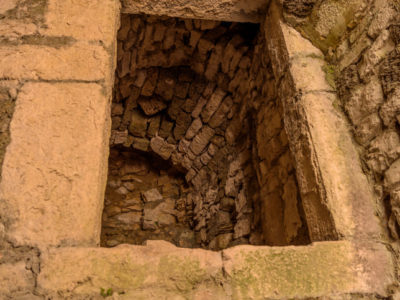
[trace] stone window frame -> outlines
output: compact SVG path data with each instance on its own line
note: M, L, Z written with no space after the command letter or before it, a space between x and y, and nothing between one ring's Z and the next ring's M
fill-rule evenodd
M79 296L98 295L100 288L111 288L126 295L143 296L153 288L155 295L181 295L188 297L218 295L229 299L313 297L362 293L387 296L387 289L392 282L394 269L390 253L380 241L381 230L374 212L374 197L363 172L344 117L334 106L336 94L326 82L325 75L320 67L324 63L322 54L296 31L281 20L279 4L273 1L269 8L265 25L274 74L278 79L279 96L283 103L286 130L295 159L298 180L311 232L312 245L295 247L239 246L218 252L177 248L162 242L148 242L148 246L132 246L124 245L111 249L97 247L99 243L102 204L106 179L108 140L110 127L109 112L115 57L116 28L120 17L118 1L110 0L97 7L81 3L75 4L51 0L46 15L48 28L42 33L53 37L71 35L77 44L63 48L21 47L16 51L1 50L5 65L14 65L12 71L6 67L0 73L2 78L22 79L25 83L19 92L10 131L11 139L4 161L1 186L2 210L10 217L6 225L6 237L15 246L26 245L40 249L40 271L37 278L37 289L42 295ZM80 113L95 112L92 126L97 133L93 147L100 147L94 165L87 166L92 174L96 174L94 181L87 181L83 173L77 174L77 179L64 176L70 169L61 170L44 160L38 162L46 164L38 172L54 182L44 182L45 188L65 181L96 185L94 196L87 193L77 194L69 206L59 201L72 200L68 190L62 189L39 194L37 213L24 211L23 206L27 205L11 185L12 179L22 174L32 179L39 174L29 167L36 154L17 162L18 155L32 146L24 125L28 111L36 108L49 99L49 95L57 97L59 107L49 107L41 113L50 113L50 121L60 118L60 113L75 106ZM80 153L81 149L62 152L71 147L73 140L68 140L58 148L62 156L53 158L57 162ZM50 135L36 141L40 146L57 143L58 139L52 132L43 132ZM48 221L45 215L57 212L62 207L72 214L65 222L63 214ZM65 124L80 123L79 115L65 114L60 120ZM39 111L36 116L30 116L27 123L48 126ZM58 72L35 60L28 60L30 52L62 72ZM322 206L331 213L332 219L317 218ZM79 196L89 200L88 210L80 210ZM29 193L31 187L18 181L19 193ZM329 239L333 223L337 241L317 242ZM95 20L96 24L83 32L81 27ZM83 213L86 217L83 222L71 223ZM89 162L93 157L82 156L78 163ZM72 138L76 128L67 126L67 132ZM84 89L90 102L80 101ZM83 22L81 16L84 11L88 14ZM54 123L56 129L62 128L62 124ZM97 44L93 42L96 38L102 42ZM75 166L80 171L85 170Z

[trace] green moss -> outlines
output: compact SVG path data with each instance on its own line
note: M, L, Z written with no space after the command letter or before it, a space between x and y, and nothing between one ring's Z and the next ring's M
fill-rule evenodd
M325 73L325 76L328 83L332 88L336 89L336 66L327 64L328 65L324 65L323 68L322 68Z
M198 260L195 260L187 257L185 258L180 258L176 256L166 256L161 258L158 267L158 274L159 282L163 282L167 290L175 289L182 293L187 295L191 291L198 285L207 280L208 276L207 271L201 268Z
M110 297L113 295L113 290L114 289L110 288L106 290L103 288L100 289L100 294L103 298Z
M107 278L107 283L111 288L115 290L120 289L133 289L140 288L143 286L146 279L151 273L152 267L148 264L144 264L134 263L127 258L123 263L114 263L111 261L100 259L93 259L92 263L96 274L104 274L102 278Z
M262 299L270 297L284 295L288 297L296 297L300 295L306 295L323 294L328 292L333 288L339 286L346 287L352 279L351 274L348 268L347 249L332 243L332 245L320 247L311 251L299 248L283 249L267 249L266 251L260 250L242 252L235 257L235 265L232 273L233 299ZM332 274L341 274L333 279Z

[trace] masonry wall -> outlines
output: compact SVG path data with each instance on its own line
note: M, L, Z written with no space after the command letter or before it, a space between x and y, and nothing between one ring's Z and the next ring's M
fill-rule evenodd
M307 6L291 5L290 1L286 1L286 19L295 26L325 53L325 57L330 64L325 69L326 76L332 87L336 88L339 98L333 105L345 113L354 138L354 143L358 149L363 171L369 178L369 185L373 190L375 202L374 209L379 218L382 230L381 239L390 244L395 257L398 258L399 248L399 190L400 174L399 170L400 144L399 136L400 90L399 72L400 52L399 47L400 5L398 1L377 1L352 1L344 3L329 1L311 3ZM322 18L328 14L331 16L327 19Z
M0 2L0 79L6 91L6 104L15 101L15 109L9 127L10 138L4 157L0 187L0 299L102 299L108 289L112 289L114 298L184 298L255 299L264 298L285 299L289 298L306 299L370 299L395 298L396 279L393 275L392 257L377 228L365 178L358 163L353 144L349 142L349 132L340 110L334 109L335 93L327 84L321 67L325 62L320 52L291 27L281 21L280 6L271 6L265 26L267 47L271 63L264 57L265 70L271 69L280 103L269 104L282 113L295 168L282 178L291 177L295 171L311 242L341 237L342 241L318 242L302 247L281 247L239 246L218 252L194 249L180 249L166 242L150 242L145 246L121 245L112 249L99 247L102 208L106 178L110 117L118 16L118 3L113 1L9 1ZM275 191L282 191L290 180L285 180ZM281 154L287 153L287 147L280 147ZM295 223L290 232L295 232L298 227ZM274 137L282 136L280 128ZM111 157L117 160L121 151ZM265 78L272 78L269 70Z
M381 220L388 225L392 239L399 240L399 234L398 202L399 196L398 185L400 181L398 169L400 153L399 125L400 103L400 93L399 64L400 60L399 43L399 7L394 3L385 3L377 1L373 7L375 14L374 18L369 15L363 15L358 25L349 32L349 37L340 44L335 57L339 63L337 86L341 100L341 104L352 126L356 142L360 145L360 152L364 165L364 170L370 177L380 203L384 204L385 210L380 211ZM385 218L390 218L387 223Z
M212 249L221 249L242 243L279 245L307 243L307 228L305 223L290 151L282 119L282 108L275 91L275 82L266 53L264 37L258 25L168 18L146 17L123 15L119 37L119 51L113 111L112 147L106 207L103 222L103 238L108 245L129 241L138 243L147 239L164 238L179 245L208 247ZM144 164L151 160L151 171ZM129 151L137 155L128 160Z
M36 278L40 271L39 258L41 251L50 246L78 246L99 245L102 202L106 177L110 115L111 85L114 68L112 56L116 48L114 37L116 33L118 4L113 1L25 1L11 1L0 2L0 168L1 172L0 195L0 299L42 299L35 290L37 283Z

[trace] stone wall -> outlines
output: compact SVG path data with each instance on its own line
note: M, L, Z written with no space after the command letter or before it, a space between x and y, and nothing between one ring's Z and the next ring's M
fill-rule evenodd
M389 224L392 237L398 239L396 215L396 184L399 180L391 175L397 174L395 170L400 153L399 128L398 116L400 112L399 105L399 34L400 19L398 18L400 6L397 1L360 1L351 1L351 5L333 4L329 1L314 1L305 17L311 15L309 19L293 19L293 15L286 15L287 19L301 29L305 35L309 35L313 43L317 41L311 37L317 36L325 45L320 47L326 51L326 58L331 65L325 66L326 78L337 91L341 101L333 104L344 111L351 125L355 141L359 146L360 153L363 163L364 170L371 178L376 194L389 210L390 219ZM338 19L342 13L354 15L344 19L335 27L320 19L329 11L333 12L331 19ZM305 22L314 23L316 30L311 34L307 28L303 29ZM342 39L331 41L328 37L340 34ZM296 15L291 9L291 1L287 1L287 12ZM385 219L385 212L380 210L380 218ZM313 13L311 14L314 4L318 4Z
M369 177L374 189L380 209L378 211L382 224L388 228L389 240L392 244L395 256L399 258L400 222L400 216L399 212L400 204L400 103L400 42L399 38L400 18L400 6L398 2L374 1L370 11L365 11L361 14L359 22L348 33L348 38L341 42L331 58L340 65L337 71L337 88L341 100L340 105L345 112L352 127L355 139L360 148L360 155L363 162L364 171Z
M399 240L399 233L400 216L398 212L400 192L398 188L400 181L399 165L400 151L399 121L400 111L400 49L398 29L400 25L398 17L400 10L394 3L377 1L373 7L374 17L366 13L357 26L349 32L349 37L341 43L336 53L335 58L339 63L337 86L343 108L347 115L352 126L356 142L360 145L360 151L364 165L364 170L370 177L373 182L375 191L379 199L385 206L387 210L379 212L383 221L387 213L389 218L388 226L392 238ZM347 52L343 51L347 46Z
M327 84L321 66L326 66L322 54L295 30L282 21L280 7L271 5L265 24L268 58L256 59L263 67L258 91L273 92L263 85L274 82L280 103L273 101L243 101L240 105L251 124L264 123L269 111L275 109L284 115L284 125L295 166L295 171L312 245L296 247L272 247L243 245L217 252L200 249L181 249L163 241L149 241L146 246L119 245L111 249L99 247L101 223L111 123L110 116L117 32L119 18L119 1L101 0L6 0L0 2L0 89L8 104L15 98L14 113L9 127L10 141L5 151L0 184L0 299L120 299L176 298L181 299L261 299L396 299L395 289L397 285L390 246L375 228L375 211L370 208L369 187L364 180L353 145L349 140L348 124L343 121L342 111L337 109L335 93ZM179 193L184 195L183 172L171 159L162 160L156 152L145 152L117 144L111 151L111 173L117 170L119 179L119 163L133 163L134 167L144 160L149 175L161 182L168 174L168 181L181 186ZM258 180L262 179L258 158L270 162L269 155L259 154L257 143L263 140L254 128L250 135L253 165ZM289 190L293 168L287 167L288 175L280 168L278 174L282 183L268 189L285 193ZM273 160L271 166L282 165L287 148L282 146L278 160ZM288 241L298 227L298 218L293 218L296 222L284 234ZM281 129L272 130L283 144L285 139ZM339 237L342 241L314 242ZM262 45L258 52L255 41L254 53L265 53ZM254 113L253 106L260 112L260 119ZM127 192L132 186L128 184L121 190ZM351 4L357 1L334 1ZM152 163L158 166L153 175ZM235 143L231 149L242 149ZM118 136L114 132L112 142Z
M400 204L400 102L400 42L399 38L400 18L400 2L375 0L376 1L354 0L349 2L315 1L306 14L299 16L287 7L285 18L295 26L325 53L325 57L329 64L325 69L326 76L331 85L336 88L339 98L334 104L337 109L345 113L361 158L364 173L368 175L370 184L374 191L375 201L375 214L379 216L382 227L386 229L380 238L390 243L395 257L399 258L400 220L399 208ZM330 15L328 19L322 17ZM313 30L309 24L313 24Z
M274 80L265 51L264 36L257 25L123 15L121 28L118 35L118 64L112 117L113 121L111 142L113 149L110 163L109 182L103 226L103 237L109 245L133 240L127 236L143 235L136 242L160 236L157 232L161 230L166 239L179 244L177 233L186 228L184 232L192 236L194 231L196 238L187 245L202 245L216 250L242 243L279 245L307 243L307 229L302 214L292 160L282 118L282 109L274 88ZM150 161L158 158L147 178L140 178L142 169L136 170L121 160L115 161L113 156L128 156L128 149ZM157 197L158 206L145 198L152 188ZM182 190L184 182L175 180L169 173L180 173L188 185ZM157 165L164 166L164 174L156 173ZM135 199L137 207L127 205ZM170 184L175 190L171 195Z
M119 20L119 4L112 0L101 1L15 0L0 1L0 211L0 299L45 299L36 291L37 276L40 271L40 255L44 248L54 246L98 246L100 242L101 216L106 178L110 116L110 106L114 67L113 58L116 47L115 38Z

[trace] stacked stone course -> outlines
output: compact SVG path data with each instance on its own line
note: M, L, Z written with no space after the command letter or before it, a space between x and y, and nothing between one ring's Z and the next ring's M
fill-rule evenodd
M281 106L274 90L274 79L271 72L262 37L256 25L223 23L222 22L123 15L121 28L118 34L118 63L112 117L111 147L117 152L133 151L150 160L158 158L165 161L167 173L181 173L189 186L175 195L175 203L171 202L171 210L184 206L185 222L180 222L175 213L170 213L172 227L183 226L189 235L195 235L195 239L183 244L190 247L199 246L220 249L237 244L286 244L307 242L305 224L301 217L302 213L287 139L283 126ZM106 205L103 224L103 243L109 246L132 240L114 228L120 223L123 228L125 220L121 215L127 211L127 207L119 207L119 214L110 213L109 205L115 206L120 196L113 196L109 193L106 197ZM146 238L154 238L154 232L165 231L162 225L145 229L146 210L138 210L135 226L129 229L129 235L143 234L142 238L136 239L136 244ZM117 175L119 166L111 158L108 189L120 190L124 180L119 180L117 186L110 178ZM154 177L146 180L153 182L149 187L155 188L164 198L162 185L156 183L162 175L154 173ZM174 229L163 237L179 245ZM136 199L143 207L143 195L136 193ZM266 225L273 234L265 234ZM177 183L178 189L182 188L183 182ZM118 176L126 176L120 171Z

